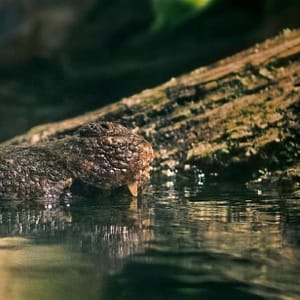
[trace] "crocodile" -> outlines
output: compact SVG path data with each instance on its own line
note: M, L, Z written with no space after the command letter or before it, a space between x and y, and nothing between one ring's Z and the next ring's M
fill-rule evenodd
M153 151L150 143L145 140L142 136L135 134L129 129L117 123L100 121L95 121L80 127L70 134L50 140L40 142L34 145L12 145L0 148L0 199L24 199L57 198L69 190L73 183L78 180L85 184L102 189L112 189L122 186L128 186L130 193L136 197L139 191L150 178L150 164L153 159Z

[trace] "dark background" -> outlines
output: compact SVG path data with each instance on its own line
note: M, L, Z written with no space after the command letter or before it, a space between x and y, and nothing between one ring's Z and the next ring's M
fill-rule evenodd
M59 120L86 112L166 81L172 77L227 56L276 34L284 28L297 28L300 24L300 1L265 0L260 1L216 0L203 9L194 10L184 4L184 0L117 0L66 0L62 1L32 0L1 0L0 5L0 141L25 131L36 124Z

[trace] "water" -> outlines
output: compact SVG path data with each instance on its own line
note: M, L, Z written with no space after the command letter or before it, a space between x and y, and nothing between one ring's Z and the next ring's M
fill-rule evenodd
M17 300L42 299L46 300L107 299L173 299L300 299L300 199L290 194L280 194L277 190L261 191L249 191L243 185L220 182L204 182L201 175L153 178L151 186L139 200L133 200L126 192L107 195L102 193L85 198L79 197L60 203L0 203L0 299Z

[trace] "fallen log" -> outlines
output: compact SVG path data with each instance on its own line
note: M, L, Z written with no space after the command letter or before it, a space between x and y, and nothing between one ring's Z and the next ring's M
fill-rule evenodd
M291 172L297 185L300 177L299 171L300 151L300 124L299 120L300 102L300 30L285 30L279 35L253 47L209 66L199 68L187 74L172 79L161 85L124 99L118 102L80 116L55 123L38 126L26 133L5 142L1 146L12 144L35 144L42 140L66 135L81 125L96 120L117 121L143 135L151 142L155 151L154 169L158 171L164 169L184 168L193 164L205 171L213 171L229 173L237 170L249 174L265 169L272 172L284 172L286 178Z

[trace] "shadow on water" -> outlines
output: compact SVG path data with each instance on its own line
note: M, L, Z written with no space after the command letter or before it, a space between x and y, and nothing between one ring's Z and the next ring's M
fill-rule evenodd
M300 199L288 194L279 194L275 191L257 192L247 190L241 185L207 181L198 174L192 176L178 177L154 178L152 184L140 199L134 200L125 192L108 195L103 193L93 194L88 198L78 197L56 203L23 203L1 202L0 213L0 299L126 299L296 299L300 297L299 277L300 273Z

